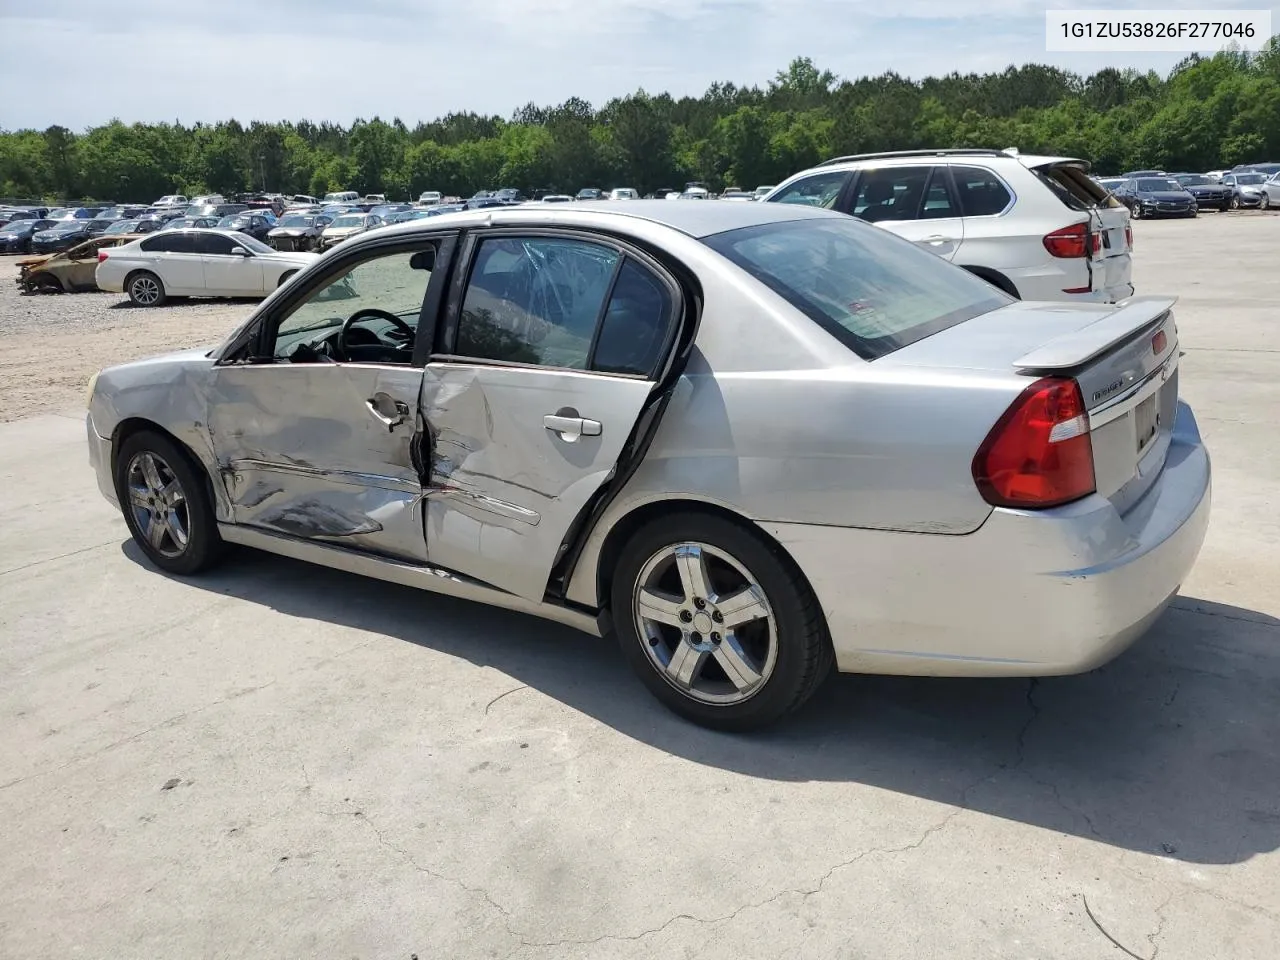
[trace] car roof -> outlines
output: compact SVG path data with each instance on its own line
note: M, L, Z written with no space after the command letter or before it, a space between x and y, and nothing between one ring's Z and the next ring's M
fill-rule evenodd
M660 224L698 239L736 229L772 223L812 219L848 219L845 215L820 208L797 204L737 204L714 201L674 203L661 200L636 200L623 205L616 205L609 201L576 202L569 206L534 204L465 211L394 225L378 232L384 236L396 231L435 231L450 224L467 225L496 224L517 226L523 224L558 224L604 228L625 228L625 221L638 219Z

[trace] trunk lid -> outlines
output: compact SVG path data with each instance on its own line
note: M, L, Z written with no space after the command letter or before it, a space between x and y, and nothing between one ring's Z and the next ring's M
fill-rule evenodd
M1140 297L1116 305L1017 303L952 327L873 362L877 368L922 367L955 372L968 371L983 378L1008 377L1012 397L1036 379L1047 376L1074 378L1079 384L1087 408L1097 491L1124 513L1146 492L1161 472L1169 447L1178 398L1178 338L1172 311L1174 298Z
M1091 290L1105 290L1131 283L1131 252L1128 231L1130 216L1128 210L1105 189L1088 176L1088 161L1071 158L1023 157L1022 160L1059 199L1068 209L1087 215L1090 231L1099 237L1098 249L1090 256Z

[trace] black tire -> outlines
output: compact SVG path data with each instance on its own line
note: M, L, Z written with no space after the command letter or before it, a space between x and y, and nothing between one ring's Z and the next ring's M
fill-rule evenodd
M282 287L291 278L297 273L297 270L290 270L282 274L279 279L277 286Z
M614 625L625 658L650 691L673 712L699 725L726 731L745 731L761 728L779 720L809 699L832 670L834 654L823 612L814 593L786 555L762 535L728 519L698 512L665 515L641 527L628 541L613 572L610 601ZM655 644L642 637L633 612L638 579L647 564L667 547L688 542L704 544L728 554L746 569L764 594L775 622L776 656L773 668L759 688L745 699L729 704L707 703L683 692L666 679L648 651Z
M135 542L151 562L164 571L180 575L193 575L214 566L225 553L225 544L219 533L204 471L196 465L188 453L162 433L142 430L130 436L121 445L114 463L115 487L126 523ZM162 543L160 549L149 542L136 509L131 506L130 475L137 457L150 453L154 462L161 467L162 480L169 474L177 481L185 508L187 542L175 553L173 548L180 546L172 536ZM170 549L164 550L164 542L168 542Z
M1264 192L1261 197L1259 204L1259 209L1265 211L1270 209L1270 201L1269 194Z
M1226 201L1221 204L1218 208L1219 212L1227 212L1231 209L1230 201Z
M1238 210L1241 206L1239 198L1237 196L1233 196L1230 201L1230 209L1234 210Z
M130 276L126 284L126 291L131 301L135 306L144 307L157 307L163 305L167 297L163 283L158 276L148 271L138 271Z

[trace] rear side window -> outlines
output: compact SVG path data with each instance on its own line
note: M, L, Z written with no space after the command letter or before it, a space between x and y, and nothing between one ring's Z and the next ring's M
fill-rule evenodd
M195 253L195 235L182 232L175 231L173 232L166 232L141 242L141 249L147 252Z
M595 371L648 376L652 373L662 352L672 307L669 291L651 272L628 258L620 268L600 327L590 367Z
M834 207L849 176L848 172L826 172L803 178L793 183L771 198L770 202L799 204L830 209Z
M920 218L920 211L930 173L929 166L914 167L895 167L865 170L859 180L854 198L852 214L869 222L914 220Z
M962 211L964 216L991 216L1003 213L1013 200L1013 196L1006 185L992 171L978 167L958 165L952 167L952 174Z
M905 241L851 218L838 217L759 225L705 237L704 242L780 295L864 359L873 360L947 328L1006 305L1011 299L983 280Z

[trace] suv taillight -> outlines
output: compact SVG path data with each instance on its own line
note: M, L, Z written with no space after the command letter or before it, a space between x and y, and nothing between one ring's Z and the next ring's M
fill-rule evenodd
M991 505L1024 508L1050 508L1085 496L1095 491L1094 465L1087 413L1080 388L1073 378L1044 378L1030 385L996 423L980 447L972 463L972 475L983 498Z
M99 250L97 254L97 261L100 263L104 261L108 258L108 252L105 250Z
M1133 236L1131 224L1126 223L1125 229L1125 233L1127 249L1132 250L1133 248Z
M1089 231L1087 224L1081 223L1069 226L1050 233L1043 238L1043 243L1046 249L1052 256L1060 258L1082 258L1098 253L1101 247L1100 235Z

